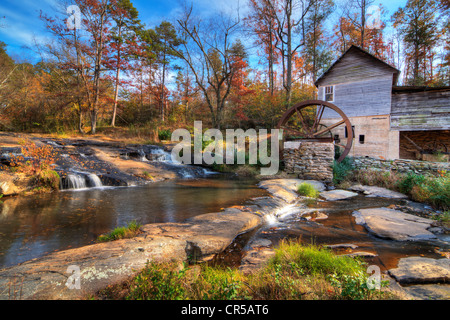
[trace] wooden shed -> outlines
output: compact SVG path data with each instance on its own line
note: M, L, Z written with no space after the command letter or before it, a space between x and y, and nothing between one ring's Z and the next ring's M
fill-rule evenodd
M450 149L449 137L450 123L450 87L438 88L414 87L400 87L396 85L400 74L399 70L362 49L353 45L314 83L318 88L318 99L328 101L339 107L351 120L354 132L354 140L350 156L369 156L383 159L416 158L425 153L424 148L421 152L422 141L436 140L444 153L445 146ZM342 127L333 131L334 138L342 143L346 142L347 134ZM332 124L336 116L330 113L323 115L322 124ZM419 153L411 151L414 147Z
M394 86L392 92L391 125L391 130L396 130L400 131L400 158L407 159L414 159L418 158L426 160L433 160L444 156L450 152L450 87L400 87Z

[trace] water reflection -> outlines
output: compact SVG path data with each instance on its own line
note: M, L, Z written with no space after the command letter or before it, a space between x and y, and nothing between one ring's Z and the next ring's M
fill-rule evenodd
M67 191L56 193L6 199L0 206L0 268L13 265L43 255L52 251L82 246L91 243L101 234L123 225L132 220L136 220L143 224L159 222L178 222L200 214L219 211L228 206L242 204L250 198L265 195L265 191L256 187L253 181L224 180L218 178L183 181L170 181L135 187L103 188L79 191Z

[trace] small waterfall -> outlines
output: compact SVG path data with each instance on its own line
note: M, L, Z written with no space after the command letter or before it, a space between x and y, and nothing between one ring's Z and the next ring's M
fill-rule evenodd
M89 186L92 187L102 187L103 185L100 179L96 174L91 173L87 175L87 177L89 182Z
M61 185L62 189L82 189L86 188L86 180L84 176L77 174L68 174L62 182Z
M156 148L158 149L152 149L150 154L151 156L151 160L154 161L159 161L175 163L177 163L172 160L172 156L171 153L166 151L161 148Z
M78 173L69 173L65 178L61 178L61 189L66 190L71 189L80 190L78 189L95 188L102 187L103 185L100 179L96 174L92 173L76 172Z

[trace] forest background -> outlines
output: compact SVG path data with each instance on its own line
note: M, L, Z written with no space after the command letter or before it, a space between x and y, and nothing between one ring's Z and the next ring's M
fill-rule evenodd
M40 34L25 37L16 23L21 16L9 0L0 5L0 130L64 134L73 133L114 133L138 135L153 141L170 138L170 132L177 128L193 129L194 120L202 120L205 128L273 128L286 110L295 103L318 97L315 82L350 45L356 45L400 70L399 85L440 87L450 85L450 0L405 0L395 7L391 1L353 0L243 0L226 4L210 4L207 11L201 0L190 2L177 2L170 11L157 1L107 0L47 0L44 9L35 8L29 21L37 21L34 27ZM163 12L159 17L147 14L153 9ZM75 5L77 10L66 10ZM18 39L25 45L18 46Z

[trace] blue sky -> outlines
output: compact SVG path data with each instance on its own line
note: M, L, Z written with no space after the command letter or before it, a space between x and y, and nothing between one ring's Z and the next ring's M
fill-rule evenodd
M43 23L39 18L39 13L41 10L45 13L52 15L59 2L58 0L0 0L0 17L7 17L0 22L4 27L0 29L0 41L5 42L8 46L8 52L12 57L18 61L34 61L36 58L36 54L29 50L24 49L25 46L33 46L34 42L42 43L51 40L49 33L46 31ZM132 0L133 4L139 10L141 21L150 27L157 25L163 20L170 20L174 19L182 6L182 0ZM200 14L205 15L209 15L221 11L228 11L236 14L238 6L240 9L241 15L245 14L245 5L248 0L229 0L225 1L221 0L193 0L195 6ZM383 4L389 11L389 16L399 8L397 7L406 5L406 0L383 0L375 2Z

